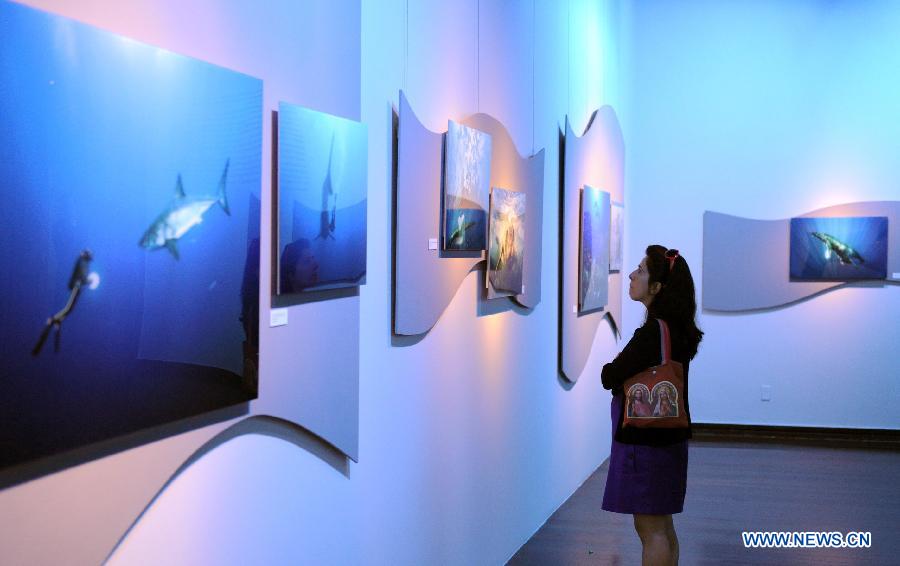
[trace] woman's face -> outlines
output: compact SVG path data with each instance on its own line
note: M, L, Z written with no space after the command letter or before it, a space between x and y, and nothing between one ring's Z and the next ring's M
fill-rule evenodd
M632 300L648 304L652 297L649 291L649 273L647 269L647 259L645 256L640 263L637 269L632 272L629 276L630 281L629 292L629 296Z
M307 247L302 250L294 267L293 276L295 289L299 290L313 285L318 282L318 270L319 266L311 250Z

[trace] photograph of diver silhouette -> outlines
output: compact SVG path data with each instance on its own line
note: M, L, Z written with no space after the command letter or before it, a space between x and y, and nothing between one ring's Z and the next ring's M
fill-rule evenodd
M608 302L608 288L610 237L610 221L611 211L610 194L595 187L584 185L580 196L579 272L578 286L579 290L579 312L590 312L604 307Z
M79 254L68 282L69 296L64 307L51 317L49 317L32 352L32 356L38 356L51 332L55 329L54 351L58 352L60 347L62 324L75 307L79 296L84 288L95 289L99 286L99 276L94 272L90 272L90 265L93 259L92 253L86 249Z
M282 102L279 106L277 139L278 189L278 228L277 295L283 295L360 286L365 283L367 251L367 126L358 122Z
M77 450L76 460L97 457L97 450L87 446L116 438L127 445L139 430L154 438L170 434L191 416L209 422L226 418L220 410L245 411L246 402L257 397L258 293L262 143L262 82L258 79L15 3L0 2L0 84L16 86L0 90L0 179L5 197L0 223L6 230L5 245L15 251L14 268L0 271L2 289L0 427L3 436L0 469Z
M829 281L874 280L885 279L887 274L888 217L838 217L828 218L800 217L790 219L790 279L813 281L818 280Z

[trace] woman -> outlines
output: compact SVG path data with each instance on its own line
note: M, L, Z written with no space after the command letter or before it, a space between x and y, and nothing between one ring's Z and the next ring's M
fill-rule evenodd
M310 240L302 238L286 244L281 259L280 294L298 293L309 287L316 285L318 281L318 273L319 265L313 253Z
M689 362L695 355L703 334L695 324L696 302L693 280L687 263L676 250L667 250L664 246L650 245L637 270L630 274L629 296L633 300L643 303L647 309L647 321L638 329L620 354L602 369L603 387L613 391L611 410L613 437L606 487L602 505L603 510L633 515L634 525L642 543L642 564L647 565L678 565L679 546L671 515L682 511L686 486L688 450L687 439L691 437L690 427L679 429L639 429L622 427L623 394L622 385L627 379L644 370L661 363L660 330L656 319L662 319L669 326L672 359L682 364L684 380L684 404L689 423L688 382Z

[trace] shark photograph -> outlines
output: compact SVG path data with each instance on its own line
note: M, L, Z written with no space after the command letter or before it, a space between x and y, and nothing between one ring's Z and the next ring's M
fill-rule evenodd
M204 215L215 205L219 205L225 213L230 216L230 212L226 194L227 177L230 160L226 161L215 196L209 197L187 196L183 187L181 175L179 174L176 183L174 199L149 227L141 238L139 243L141 247L151 250L166 248L176 260L181 259L176 245L178 240L192 228L202 222Z
M790 219L790 278L798 280L847 280L884 279L887 274L887 246L888 222L886 217L847 217L825 218L803 217Z
M0 177L5 199L0 215L9 249L15 250L15 269L0 270L5 306L0 322L0 339L5 353L0 362L5 387L0 398L0 428L3 432L0 470L113 439L133 438L138 431L203 415L210 421L219 420L222 408L239 409L258 394L258 287L263 128L263 85L260 79L13 2L0 2L0 86L0 112Z

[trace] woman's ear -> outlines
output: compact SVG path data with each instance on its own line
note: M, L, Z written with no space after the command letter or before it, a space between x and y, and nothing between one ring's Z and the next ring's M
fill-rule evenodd
M651 295L655 295L658 294L662 287L662 284L659 282L653 282L648 286L648 290Z

